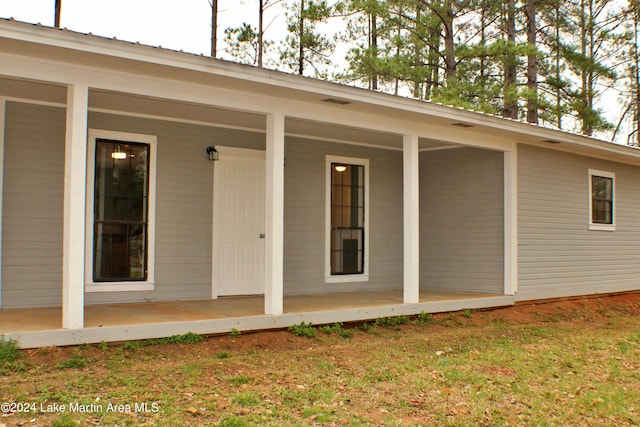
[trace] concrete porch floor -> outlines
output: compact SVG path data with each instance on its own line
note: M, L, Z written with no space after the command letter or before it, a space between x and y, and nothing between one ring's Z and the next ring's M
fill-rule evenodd
M459 310L467 308L483 308L513 304L513 297L493 294L477 293L421 291L419 304L403 304L402 290L284 296L284 313L280 316L269 316L264 314L264 300L262 296L227 297L214 300L183 301L90 305L85 306L85 329L71 330L62 329L62 311L60 307L0 309L0 337L17 340L23 347L75 344L84 342L117 341L165 336L189 332L209 334L229 332L233 327L239 330L266 329L284 327L304 321L316 324L372 319L386 316L418 314L423 311L432 313Z

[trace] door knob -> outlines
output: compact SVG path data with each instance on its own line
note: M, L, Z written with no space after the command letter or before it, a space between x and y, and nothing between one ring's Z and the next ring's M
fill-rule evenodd
M264 239L265 238L265 234L264 233L260 233L259 236L260 239Z

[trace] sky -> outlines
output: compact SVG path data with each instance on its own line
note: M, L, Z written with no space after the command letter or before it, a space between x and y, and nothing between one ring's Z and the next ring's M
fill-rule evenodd
M211 9L208 0L62 0L61 26L71 30L155 46L199 54L210 55L210 41ZM0 18L13 18L19 21L42 24L48 26L54 26L55 0L0 0ZM240 26L245 21L257 26L258 14L257 0L218 0L219 6L218 24L219 56L224 57L223 28ZM267 11L266 22L273 22L266 35L270 38L276 38L275 33L285 31L285 19L283 10L277 6Z

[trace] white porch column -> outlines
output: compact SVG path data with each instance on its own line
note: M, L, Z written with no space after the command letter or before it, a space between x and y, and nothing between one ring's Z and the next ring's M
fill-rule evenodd
M68 86L67 95L65 153L64 192L63 249L63 299L62 303L63 317L63 328L72 329L84 328L84 277L85 255L85 222L87 147L87 128L88 86L77 84Z
M283 274L284 222L284 129L285 119L283 113L267 114L266 131L266 175L265 220L266 224L265 259L265 314L278 315L283 314Z
M419 216L420 212L419 207L419 160L418 139L418 135L405 135L403 138L403 200L404 234L404 303L419 303Z
M518 233L517 210L517 143L513 141L511 150L504 153L504 293L507 295L514 295L517 293L518 281Z

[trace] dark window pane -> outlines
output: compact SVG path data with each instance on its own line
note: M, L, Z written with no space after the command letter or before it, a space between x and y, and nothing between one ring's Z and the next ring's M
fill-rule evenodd
M594 176L592 178L592 222L600 224L613 224L613 178Z
M146 274L148 187L149 146L145 144L106 140L97 140L96 145L94 200L94 281L117 281L146 280Z
M331 163L331 235L330 250L331 274L337 275L346 274L359 274L364 273L364 166Z

